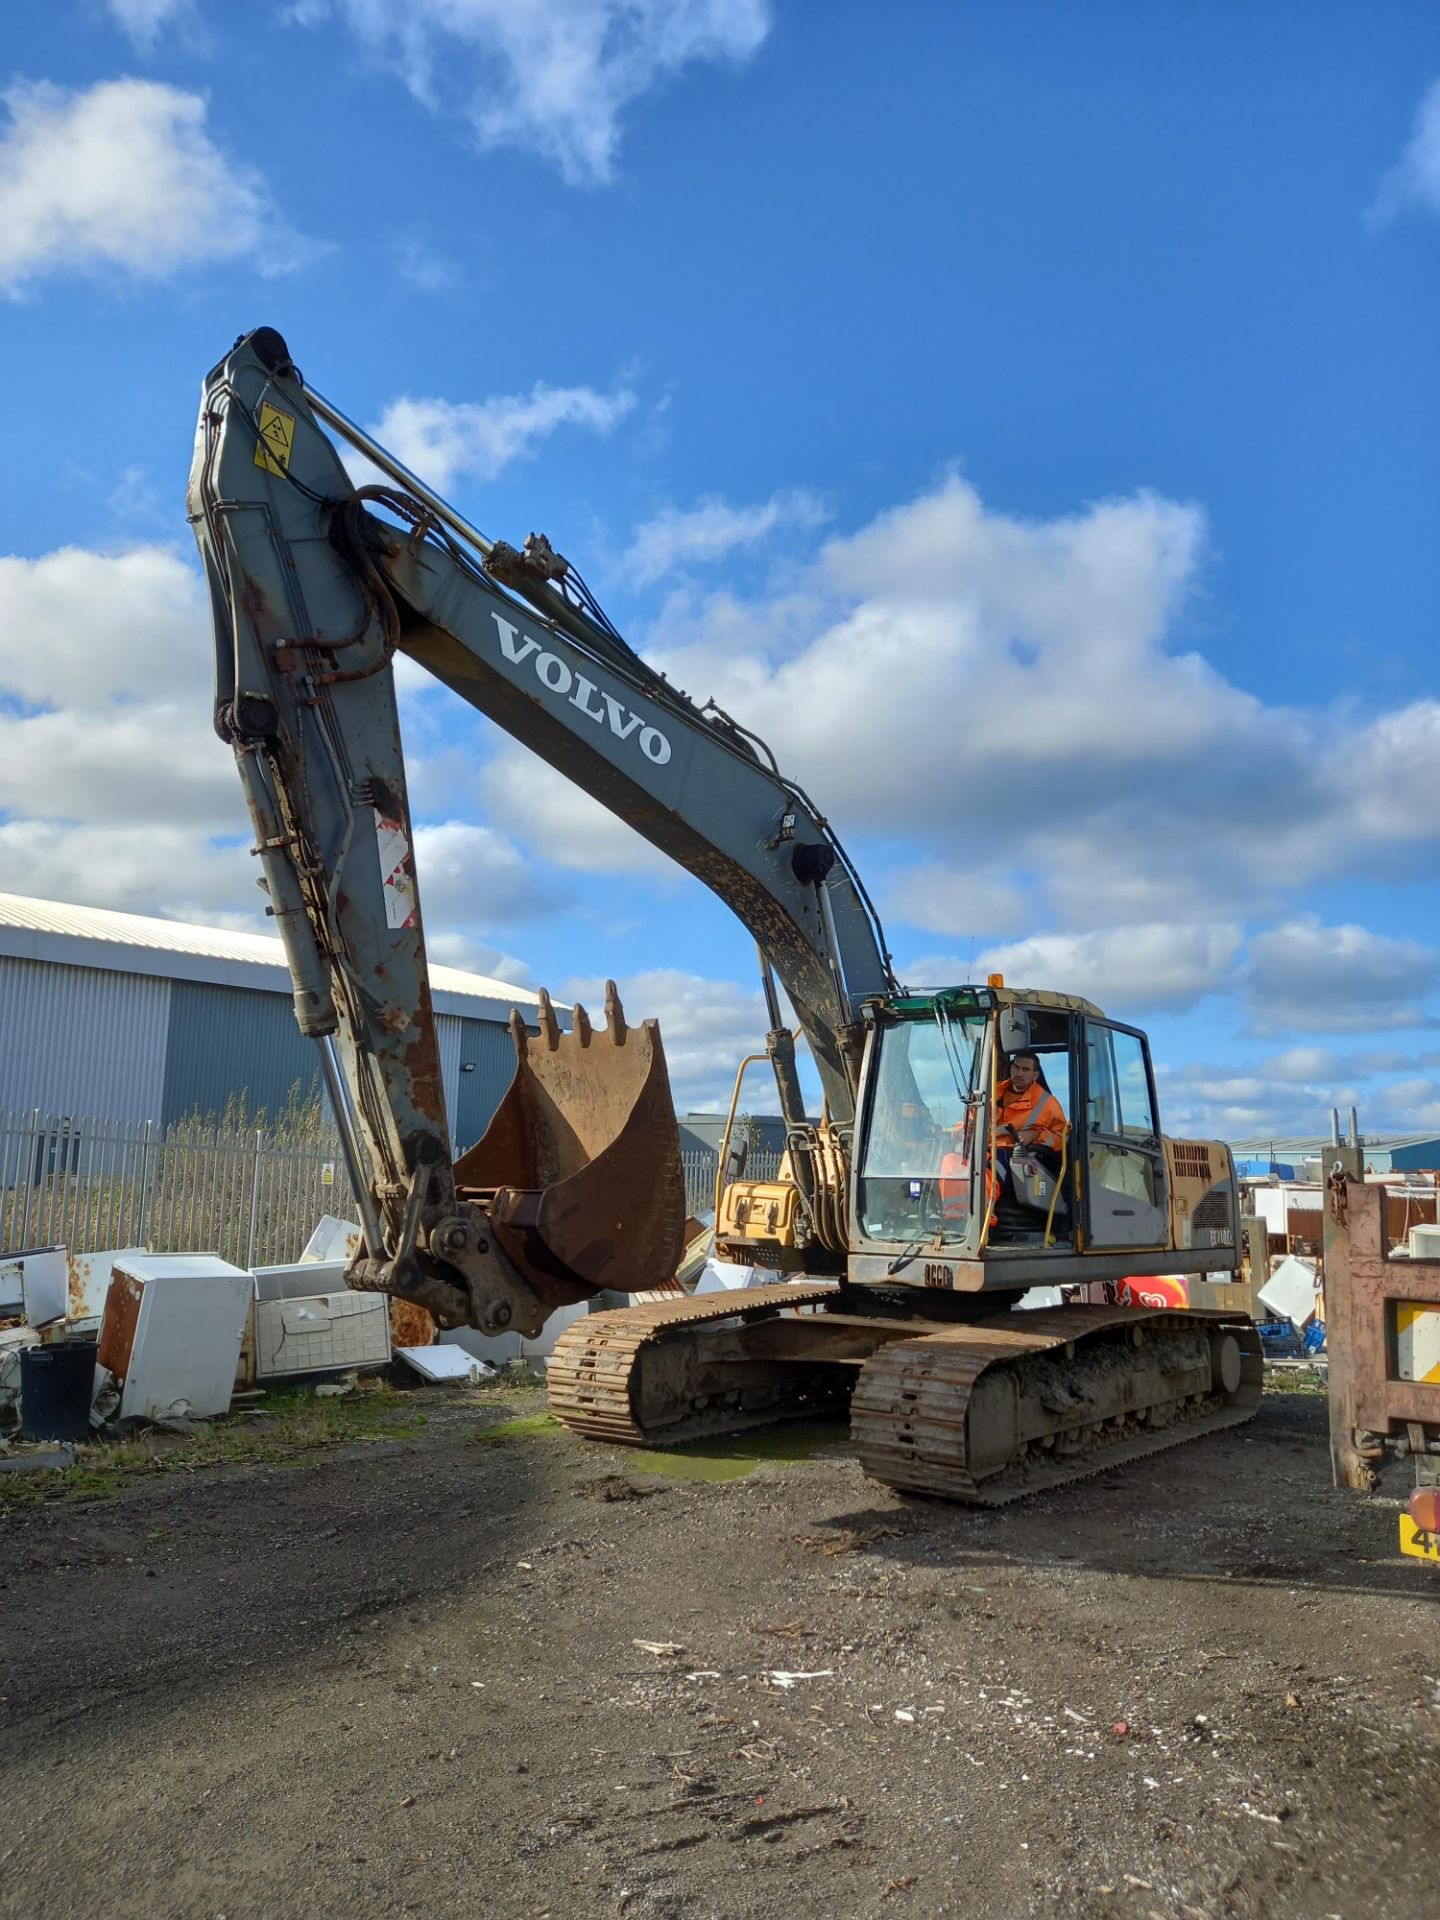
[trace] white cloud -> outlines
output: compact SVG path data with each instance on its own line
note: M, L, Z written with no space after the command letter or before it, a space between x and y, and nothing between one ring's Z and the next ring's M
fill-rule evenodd
M514 843L490 827L454 820L415 829L415 858L423 909L428 920L433 916L437 924L451 930L487 929L533 918L559 909L568 899L549 878L538 873L530 859Z
M281 272L296 264L300 244L274 212L259 173L223 154L206 132L206 102L201 96L151 81L123 77L72 93L48 83L15 82L2 95L10 123L0 136L0 290L18 296L49 273L112 269L140 278L162 278L192 263L245 259L262 274Z
M1032 863L1056 922L1071 929L1086 930L1167 920L1193 921L1266 915L1284 895L1285 858L1277 844L1286 828L1278 823L1269 846L1246 819L1233 817L1243 805L1243 794L1234 791L1227 799L1210 792L1207 771L1184 759L1176 761L1173 785L1152 795L1142 780L1130 796L1089 806L1084 793L1076 793L1068 818L1045 824L1012 822L1008 831ZM1207 809L1206 819L1182 818L1179 797L1194 776L1206 790L1194 803Z
M12 890L182 918L224 915L263 927L265 898L256 888L244 804L230 753L212 732L213 651L209 602L197 571L169 547L148 545L108 555L71 547L34 559L0 556L0 631L10 637L0 653L0 815L0 866Z
M9 636L0 657L0 690L29 706L54 705L86 713L101 712L117 701L134 702L159 693L197 704L201 721L209 727L209 702L202 696L212 682L214 657L208 598L197 571L168 546L140 545L112 555L68 546L37 559L0 555L0 631Z
M112 18L138 48L145 51L152 49L166 29L177 29L193 32L198 24L194 0L105 0L106 9Z
M1370 214L1372 220L1382 223L1413 207L1440 215L1440 80L1430 85L1417 107L1409 140L1399 160L1382 181Z
M192 825L74 822L32 818L0 822L0 868L9 891L31 896L261 931L274 931L265 914L266 898L256 887L257 865L244 845L223 845Z
M709 979L680 969L658 968L625 976L617 982L628 1021L634 1025L647 1018L658 1018L677 1112L728 1106L739 1062L745 1055L762 1049L768 1022L761 993L730 981ZM564 998L584 1004L595 1020L604 1004L604 981L588 975L564 983ZM758 1066L745 1085L758 1104L774 1105L774 1084Z
M816 495L803 488L776 492L764 503L746 507L734 507L718 497L709 497L690 510L667 507L636 530L630 550L621 562L626 575L640 585L649 585L688 565L717 561L742 548L757 546L782 528L815 529L828 518L828 511Z
M489 481L562 425L578 426L607 435L634 406L634 394L623 388L608 396L587 387L556 388L540 382L526 395L493 396L477 403L459 403L437 398L403 396L391 402L371 431L374 438L435 490L443 494L461 473Z
M1373 1131L1378 1120L1393 1130L1414 1131L1440 1120L1440 1086L1415 1071L1440 1062L1434 1051L1374 1051L1340 1054L1321 1047L1291 1048L1254 1063L1223 1066L1192 1064L1176 1068L1157 1064L1157 1083L1165 1130L1234 1139L1328 1135L1332 1110L1339 1108L1343 1122L1353 1104ZM1373 1075L1409 1069L1410 1079L1376 1087Z
M1267 1080L1292 1084L1313 1086L1335 1081L1352 1070L1352 1064L1329 1049L1312 1046L1302 1046L1286 1050L1261 1062L1259 1072Z
M425 932L427 951L431 960L519 986L533 988L535 982L530 968L526 962L467 934L444 928L432 932L427 920Z
M1348 814L1347 830L1361 844L1404 848L1433 838L1440 812L1440 702L1426 697L1349 729L1337 742L1330 782L1338 805Z
M1156 1077L1163 1131L1173 1136L1218 1138L1227 1140L1317 1135L1328 1130L1332 1106L1344 1109L1361 1097L1353 1085L1336 1075L1320 1075L1316 1084L1300 1083L1285 1069L1301 1065L1303 1050L1253 1063L1222 1065L1192 1064L1176 1067L1157 1062ZM1344 1063L1315 1050L1319 1059L1341 1067Z
M557 864L585 872L644 874L664 883L676 880L680 870L635 830L545 762L516 743L503 744L479 775L486 811L504 828Z
M904 845L911 870L894 881L889 903L940 933L990 936L968 895L982 875L996 913L1034 899L1017 925L1050 925L1075 935L1133 925L1274 922L1311 880L1403 861L1440 834L1440 703L1429 698L1366 717L1353 709L1268 705L1174 642L1182 614L1199 588L1208 535L1200 508L1141 493L1050 520L1027 521L990 510L969 481L949 473L926 494L832 539L772 597L676 590L637 641L674 684L708 695L761 734L850 839Z
M885 514L854 535L829 540L798 583L768 600L673 592L642 642L673 683L709 695L762 734L847 833L901 835L923 870L954 862L954 821L992 856L982 867L996 904L1013 915L1017 868L1064 876L1075 891L1099 897L1083 875L1157 875L1171 887L1191 848L1207 848L1216 836L1195 812L1213 796L1233 810L1241 756L1274 756L1283 726L1196 657L1166 651L1168 625L1190 588L1205 536L1199 510L1141 495L1053 522L1027 523L989 512L971 486L953 474L922 498ZM1050 842L1068 833L1078 844L1071 859L1051 859ZM1132 910L1130 921L1161 916Z
M693 605L671 599L651 654L679 685L703 686L746 723L768 733L782 761L822 798L843 766L849 816L870 831L900 831L951 859L950 822L964 818L968 835L1003 829L1009 857L1018 865L1075 817L1133 804L1137 787L1149 781L1162 808L1177 763L1193 776L1233 737L1249 737L1262 709L1195 656L1167 652L1168 629L1192 584L1205 540L1200 510L1144 495L1100 504L1068 519L1030 524L988 511L973 486L951 474L931 493L823 546L805 592L753 610L724 595ZM1209 777L1224 786L1230 771L1216 764ZM1143 840L1131 815L1127 842ZM1126 844L1123 864L1133 866L1137 848Z
M417 99L433 110L458 113L467 118L482 149L512 147L537 153L554 164L571 184L603 184L613 177L622 113L641 95L695 61L744 61L758 49L770 26L770 0L409 0L402 8L377 0L298 0L286 17L310 28L333 16L342 20L373 55L396 70Z
M1384 1030L1433 1026L1437 1021L1421 1004L1435 985L1440 955L1416 942L1377 935L1357 925L1324 926L1314 915L1305 915L1253 937L1241 978L1257 1031L1292 1029L1304 1032Z
M950 953L939 952L906 957L896 968L897 977L907 988L918 991L974 983L977 978L975 958L973 952L966 959Z
M1410 1111L1418 1104L1440 1100L1440 1088L1434 1080L1423 1076L1415 1076L1403 1081L1391 1083L1383 1089L1376 1102L1387 1112Z
M1440 1051L1432 1049L1418 1051L1407 1049L1374 1049L1362 1050L1348 1057L1349 1069L1363 1076L1395 1072L1412 1072L1416 1068L1432 1069L1440 1065Z
M231 755L209 727L210 699L196 705L142 697L101 717L72 709L17 717L0 710L0 812L43 813L52 817L97 823L112 820L161 823L178 818L220 829L230 817L241 816L241 798Z
M1060 990L1090 998L1114 1017L1123 1019L1140 1009L1189 1007L1205 996L1231 986L1243 933L1237 925L1160 923L1076 934L1046 933L983 952L974 966L977 978L999 971L1011 985Z
M1421 1075L1385 1087L1374 1101L1374 1107L1384 1119L1388 1130L1402 1132L1421 1132L1432 1129L1440 1131L1440 1083ZM1362 1132L1366 1124L1368 1108L1361 1113Z
M142 546L110 556L71 547L34 560L0 556L0 630L11 637L0 657L0 807L20 816L103 825L184 820L198 833L240 831L245 816L229 755L211 726L213 658L208 601L197 572L168 547Z
M1033 918L1033 908L1025 890L1000 867L986 866L964 869L938 862L903 870L890 881L883 900L886 913L915 926L939 933L991 938L1013 932Z

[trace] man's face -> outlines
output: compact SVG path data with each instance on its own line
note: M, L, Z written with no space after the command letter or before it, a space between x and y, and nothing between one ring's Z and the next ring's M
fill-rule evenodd
M1012 1062L1010 1072L1011 1084L1017 1092L1024 1092L1034 1085L1038 1077L1038 1064L1033 1058L1026 1056L1017 1056Z

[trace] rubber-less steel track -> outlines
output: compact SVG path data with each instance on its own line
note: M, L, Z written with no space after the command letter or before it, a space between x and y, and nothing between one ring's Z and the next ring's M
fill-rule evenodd
M583 1316L563 1331L547 1364L547 1388L550 1408L569 1429L589 1439L636 1446L664 1444L809 1411L808 1406L748 1408L733 1418L734 1410L691 1411L659 1428L647 1430L634 1403L642 1351L653 1344L682 1338L685 1331L741 1318L751 1322L834 1297L834 1289L779 1284L645 1304Z
M894 1489L995 1507L1249 1419L1259 1401L1263 1368L1258 1334L1244 1314L1078 1307L1005 1316L1003 1320L888 1343L864 1363L851 1400L851 1431L864 1472ZM1048 1394L1053 1416L1021 1440L1017 1456L980 1465L971 1457L976 1390L1003 1370L1013 1374L1022 1400ZM1205 1389L1149 1400L1125 1389L1150 1354L1179 1339L1192 1349L1199 1334L1212 1343L1233 1340L1238 1350L1238 1380L1229 1388L1216 1375Z
M825 1335L843 1315L841 1295L832 1287L773 1285L590 1314L564 1330L548 1366L550 1408L567 1427L588 1439L644 1447L730 1432L840 1403L851 1378L851 1431L864 1472L899 1491L995 1507L1250 1418L1259 1399L1262 1365L1258 1336L1245 1315L1083 1307L1000 1314L979 1323L941 1326L917 1316L914 1334L894 1319L878 1320L848 1365L826 1364ZM753 1334L783 1317L789 1333L777 1362L775 1344Z

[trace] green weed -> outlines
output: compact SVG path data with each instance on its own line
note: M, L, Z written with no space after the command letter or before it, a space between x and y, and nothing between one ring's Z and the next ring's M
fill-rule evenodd
M267 1392L260 1403L201 1426L191 1435L156 1433L80 1447L76 1465L64 1471L38 1470L32 1474L8 1474L0 1484L0 1516L47 1506L109 1498L151 1476L192 1473L227 1465L300 1465L313 1453L358 1443L413 1438L425 1429L427 1416L381 1383L367 1383L349 1395L322 1398L294 1387ZM149 1537L153 1544L166 1537L165 1528L155 1528Z
M563 1431L561 1424L552 1414L546 1412L487 1425L476 1430L473 1437L483 1444L495 1444L549 1434L558 1434Z

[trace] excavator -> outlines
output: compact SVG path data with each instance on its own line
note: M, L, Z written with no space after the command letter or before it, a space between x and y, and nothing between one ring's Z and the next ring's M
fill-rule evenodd
M204 382L187 498L215 613L217 733L234 749L302 1032L317 1040L364 1236L346 1281L418 1302L443 1326L534 1334L558 1307L599 1302L564 1329L548 1367L551 1407L574 1432L614 1444L664 1445L849 1404L852 1439L866 1474L899 1491L994 1506L1248 1418L1260 1397L1261 1350L1243 1312L1106 1305L1102 1285L1142 1271L1190 1276L1193 1298L1240 1263L1237 1185L1226 1146L1162 1136L1147 1038L1079 996L986 983L915 992L897 980L874 905L831 824L758 736L733 716L678 689L621 638L578 571L542 536L492 542L302 378L282 335L263 326L242 336ZM656 1024L629 1025L612 986L601 1022L574 1006L567 1029L543 992L533 1028L512 1014L517 1073L481 1140L454 1159L430 997L394 672L397 654L437 678L712 889L756 939L785 1151L778 1178L749 1181L734 1155L716 1224L717 1259L759 1270L760 1284L605 1307L603 1299L664 1289L682 1252L686 1210L678 1131ZM998 1125L998 1094L1022 1054L1064 1114L1048 1163ZM807 1045L822 1096L819 1120L807 1116L796 1042ZM1037 1286L1061 1304L1020 1306Z

